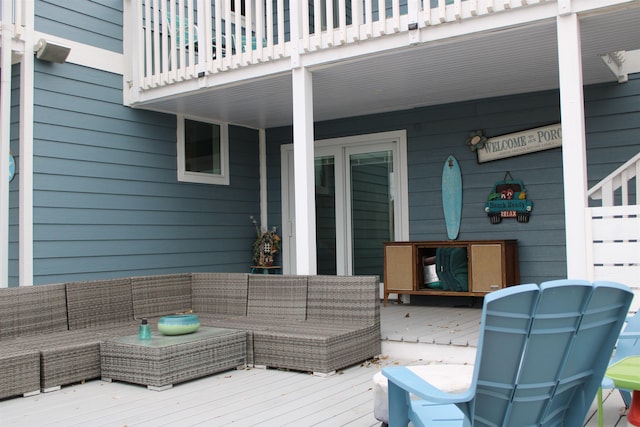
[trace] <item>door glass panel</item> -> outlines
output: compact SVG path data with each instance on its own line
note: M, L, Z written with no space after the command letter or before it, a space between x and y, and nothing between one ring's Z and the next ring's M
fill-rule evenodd
M336 256L336 217L335 194L335 160L333 156L315 157L315 194L316 216L317 264L317 270L318 274L337 275Z
M350 155L349 159L350 171L351 204L352 250L353 275L378 275L383 278L383 242L394 240L393 231L394 212L392 192L393 162L392 151L383 151Z

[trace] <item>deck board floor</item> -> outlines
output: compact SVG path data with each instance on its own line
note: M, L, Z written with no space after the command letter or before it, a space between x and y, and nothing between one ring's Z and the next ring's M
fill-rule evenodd
M466 349L460 363L466 363L477 344L481 310L469 307L434 307L390 304L381 308L381 332L383 339L383 354L381 358L350 367L328 377L319 377L304 373L270 369L256 369L234 370L180 384L161 392L149 391L145 387L119 382L108 383L97 380L64 387L58 391L25 398L13 398L0 401L0 427L45 426L61 427L74 426L232 426L339 426L362 427L376 426L380 424L373 416L372 376L386 365L431 363L435 360L447 358L438 355L457 349ZM623 404L618 393L607 393L605 404L605 425L609 427L624 426L627 418L619 414ZM594 414L585 426L592 427L597 425L597 418ZM416 356L418 347L431 357ZM385 348L394 352L385 354ZM386 344L402 344L394 347Z

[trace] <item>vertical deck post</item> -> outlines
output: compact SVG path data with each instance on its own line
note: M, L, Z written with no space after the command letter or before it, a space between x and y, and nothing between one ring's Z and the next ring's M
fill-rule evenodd
M262 128L258 130L259 140L259 162L260 184L260 216L261 230L265 231L269 228L268 223L268 208L267 175L266 143L266 130Z
M33 144L34 76L34 55L27 52L21 60L20 83L20 150L19 167L20 171L19 194L19 286L28 286L33 284L33 157L34 153ZM30 2L25 2L25 8L24 12L26 30L24 34L25 46L34 46L33 34L34 24L34 5Z
M314 165L313 99L312 82L312 75L310 71L302 66L292 70L293 93L293 118L294 166L295 222L296 250L296 274L313 275L317 274L315 200Z
M303 24L308 18L304 11L305 7L297 2L290 2L290 15L292 87L294 164L295 231L296 253L295 270L292 274L302 274L313 275L317 274L316 248L314 158L313 103L312 74L308 69L300 65L300 53L304 47L300 46Z
M557 24L560 98L563 147L562 151L565 213L567 272L568 278L589 278L587 262L588 258L585 210L587 205L586 145L584 111L583 85L580 34L578 15L574 14L558 15Z

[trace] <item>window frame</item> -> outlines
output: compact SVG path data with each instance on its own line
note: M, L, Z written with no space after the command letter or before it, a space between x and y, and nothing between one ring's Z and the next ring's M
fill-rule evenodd
M229 174L229 150L228 123L220 122L200 117L183 115L179 114L177 118L177 179L181 182L187 182L220 185L229 185L230 181ZM200 172L186 171L185 129L185 120L189 120L220 126L220 174L215 174Z

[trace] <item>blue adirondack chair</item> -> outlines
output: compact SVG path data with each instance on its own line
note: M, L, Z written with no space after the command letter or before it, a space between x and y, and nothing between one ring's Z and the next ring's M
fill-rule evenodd
M609 364L610 365L628 356L640 355L640 311L628 319L623 331L620 333L614 354ZM615 388L613 381L609 378L605 376L602 381L601 387L598 391L598 423L600 427L604 426L603 417L603 402L602 389L611 389ZM626 407L628 408L631 402L631 390L619 389L621 396Z
M533 284L516 286L491 293L485 297L474 373L471 387L463 393L446 393L434 387L404 367L383 368L383 374L389 379L389 427L407 426L410 420L414 426L502 426L509 427L532 426L581 426L600 386L615 343L625 319L633 294L626 286L614 283L563 280L543 283L539 287ZM418 400L410 399L413 394Z

